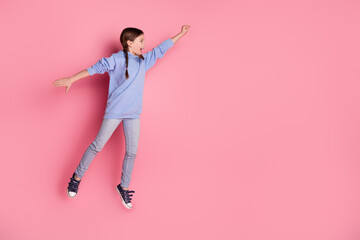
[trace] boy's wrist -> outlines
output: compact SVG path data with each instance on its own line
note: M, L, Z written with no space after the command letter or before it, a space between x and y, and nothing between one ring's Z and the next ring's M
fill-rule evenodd
M70 83L74 83L76 80L72 77L70 77L68 78Z

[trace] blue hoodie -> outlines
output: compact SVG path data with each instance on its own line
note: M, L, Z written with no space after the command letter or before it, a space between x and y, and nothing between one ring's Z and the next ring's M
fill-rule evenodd
M119 51L106 58L102 58L96 63L87 69L90 75L108 73L110 78L109 83L108 97L106 109L103 118L139 118L142 111L143 93L145 72L153 66L158 58L162 58L167 50L174 45L173 40L170 38L161 43L150 51L143 54L144 60L128 51L128 70L129 78L125 79L126 62L124 50Z

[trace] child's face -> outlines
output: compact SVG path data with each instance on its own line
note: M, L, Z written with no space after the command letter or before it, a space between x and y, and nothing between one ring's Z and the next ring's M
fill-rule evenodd
M140 35L134 40L135 41L130 42L129 46L129 50L133 53L137 55L141 55L143 50L145 46L145 43L144 34Z

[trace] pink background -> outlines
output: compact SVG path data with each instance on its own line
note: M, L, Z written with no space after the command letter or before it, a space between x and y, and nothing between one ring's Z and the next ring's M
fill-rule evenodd
M2 1L0 5L1 47L1 162L0 239L132 239L187 239L360 240L359 173L360 146L359 41L360 5L358 1L186 1L109 1L37 1ZM108 74L98 75L78 80L65 95L65 88L52 87L53 80L70 76L121 49L118 36L125 27L136 27L145 31L145 53L164 40L177 34L186 23L191 26L190 31L161 58L146 75L139 147L130 186L135 191L132 210L125 210L115 189L120 180L125 145L122 123L105 147L95 158L84 177L77 198L69 199L66 194L67 184L82 155L99 130L107 99Z

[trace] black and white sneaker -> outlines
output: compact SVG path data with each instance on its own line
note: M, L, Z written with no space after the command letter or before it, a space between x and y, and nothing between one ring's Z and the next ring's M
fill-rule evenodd
M135 191L126 190L122 189L121 185L120 184L116 186L116 188L120 195L122 200L123 205L128 209L130 209L132 208L131 199L132 201L131 197L134 196L129 193L135 193Z
M79 181L75 179L75 171L70 179L70 182L68 184L67 193L70 198L74 198L76 195L78 191L80 182L82 181L80 179Z

